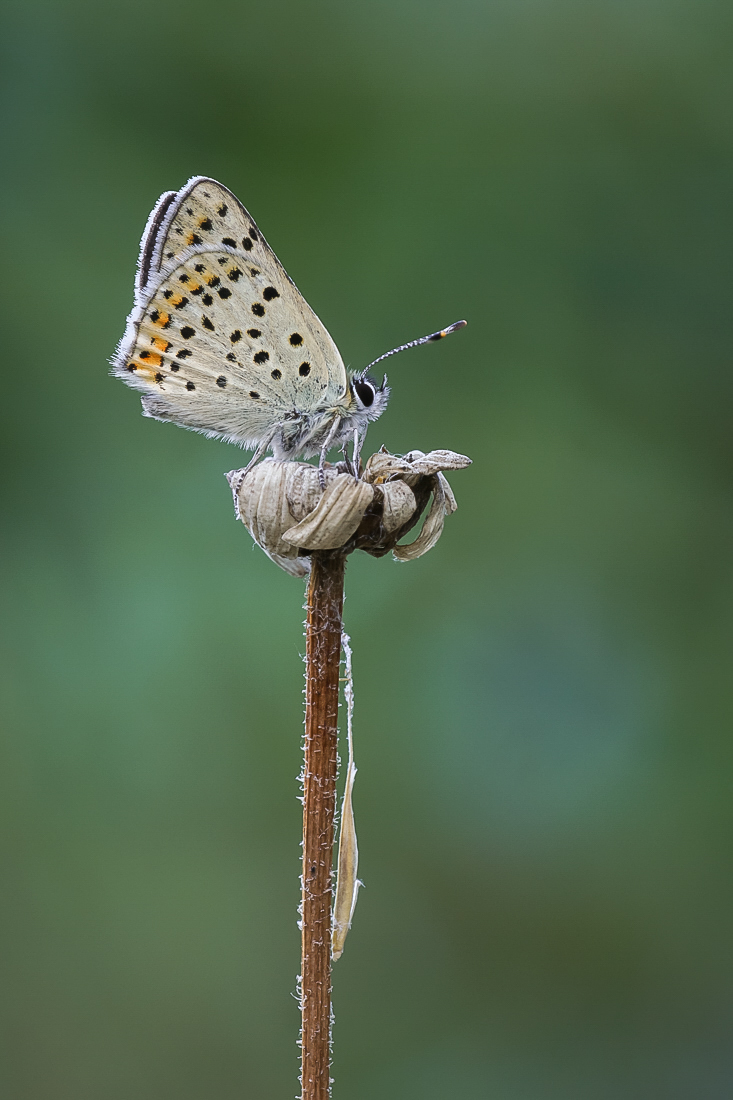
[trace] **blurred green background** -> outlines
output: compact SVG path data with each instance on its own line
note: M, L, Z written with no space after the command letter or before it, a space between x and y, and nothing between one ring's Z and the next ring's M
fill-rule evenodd
M713 0L386 0L250 3L9 1L2 26L3 461L0 1094L12 1100L278 1100L297 1092L298 887L303 585L275 568L234 520L225 471L244 464L241 451L141 417L138 396L106 374L130 304L139 237L158 194L209 173L239 194L352 366L465 315L465 332L391 361L392 406L370 433L366 450L448 447L472 456L474 466L451 477L460 506L432 554L409 566L355 555L348 568L346 618L355 649L357 782L355 796L364 889L335 982L336 1100L723 1100L733 1095L733 737L732 273L733 7Z

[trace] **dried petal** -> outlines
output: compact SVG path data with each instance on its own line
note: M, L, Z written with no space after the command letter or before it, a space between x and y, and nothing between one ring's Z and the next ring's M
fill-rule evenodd
M373 484L381 484L391 479L404 478L412 473L410 463L401 457L392 455L383 448L371 456L366 463L363 477L366 481Z
M320 484L317 467L305 462L289 462L289 475L287 485L287 499L290 512L293 518L299 522L312 512L322 495L323 491ZM327 483L338 475L334 468L326 468L323 473Z
M434 450L425 455L416 449L404 456L405 461L409 462L412 469L415 473L429 476L446 469L462 469L472 464L472 460L465 456L449 450Z
M445 476L439 471L437 476L443 489L445 500L444 508L446 516L453 513L457 510L457 503L452 490Z
M239 516L247 527L253 538L272 559L285 570L295 576L305 576L309 570L309 562L298 558L297 548L283 542L280 536L298 521L291 515L288 499L288 484L292 479L291 464L267 459L250 470L241 481L235 502ZM234 493L242 475L242 470L227 473L227 478Z
M289 529L282 538L292 545L311 550L334 549L344 545L357 529L374 497L374 488L346 473L338 474L327 486L315 509L299 523Z
M438 541L443 529L445 514L445 496L442 484L436 475L433 479L433 499L431 507L418 537L411 543L404 545L397 545L393 551L394 558L399 561L406 561L415 559L427 553Z
M254 539L273 561L293 576L304 577L310 572L310 560L300 555L297 545L283 541L282 536L315 508L322 494L317 468L307 463L266 459L253 468L242 478L243 470L232 471L226 475L233 492L239 486L235 503L238 514ZM327 468L324 473L327 482L338 476L335 469Z
M384 483L380 486L383 496L383 509L382 524L387 535L403 526L412 517L416 510L417 504L413 490L403 481L395 480Z
M450 450L436 450L426 454L416 449L403 456L392 455L383 448L368 459L364 473L364 479L376 485L391 480L400 479L413 487L422 476L431 476L444 469L462 469L471 464L471 459Z

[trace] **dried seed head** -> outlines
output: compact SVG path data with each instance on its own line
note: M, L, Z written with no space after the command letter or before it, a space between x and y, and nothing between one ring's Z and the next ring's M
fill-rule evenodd
M325 491L321 489L317 467L304 462L283 462L268 458L248 471L233 471L226 475L235 497L235 509L256 542L279 566L292 575L304 577L309 571L309 552L343 548L345 554L359 548L377 557L392 551L396 560L407 561L421 556L434 546L442 533L444 517L457 509L455 499L442 470L466 468L472 460L451 451L411 452L403 456L392 455L383 448L367 461L362 478L356 478L341 465L325 467ZM432 496L432 502L421 531L412 543L399 546L399 540L415 526Z

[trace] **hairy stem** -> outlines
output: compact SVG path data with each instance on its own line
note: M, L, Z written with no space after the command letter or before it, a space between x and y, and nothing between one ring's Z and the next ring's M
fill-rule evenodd
M303 789L302 941L301 984L301 1100L329 1100L330 1090L332 858L333 854L336 793L339 685L345 558L340 552L313 552L307 599L306 646L306 699Z

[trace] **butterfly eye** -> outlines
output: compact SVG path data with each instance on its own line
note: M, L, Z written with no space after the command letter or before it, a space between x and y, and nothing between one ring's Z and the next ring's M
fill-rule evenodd
M353 387L360 401L365 408L369 408L373 404L375 396L375 389L370 383L360 379L353 379Z

